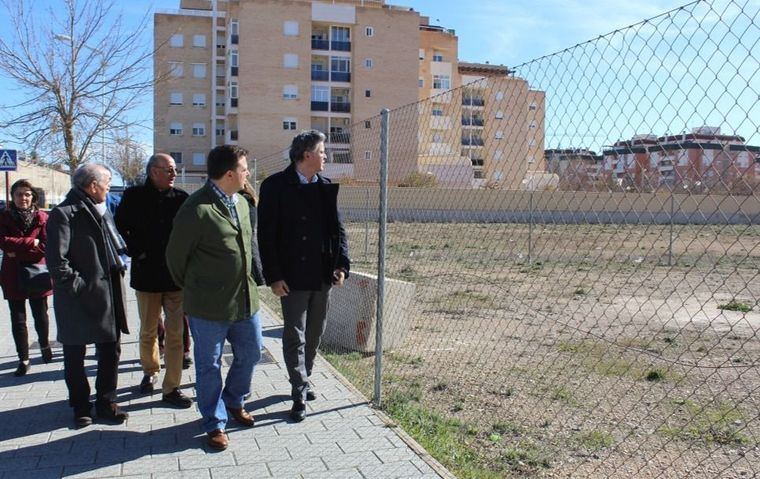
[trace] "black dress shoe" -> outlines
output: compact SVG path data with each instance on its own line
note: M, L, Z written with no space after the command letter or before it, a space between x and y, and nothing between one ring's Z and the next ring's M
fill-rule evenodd
M153 391L154 387L158 380L158 374L154 374L152 375L145 375L142 380L139 386L139 391L142 393L148 393Z
M193 362L192 358L188 356L184 356L183 358L182 365L182 369L189 369Z
M26 375L28 371L30 368L30 363L27 359L26 361L19 361L18 367L17 368L14 372L14 376L19 377Z
M306 389L306 399L307 401L311 401L316 400L316 394L313 389L313 387L311 384L307 384Z
M123 423L128 417L128 412L123 411L115 402L104 404L96 404L96 413L99 418L118 424Z
M296 422L300 422L304 420L306 416L306 407L304 401L300 400L295 400L290 412L290 418Z
M49 346L47 347L42 347L41 350L41 357L42 355L43 362L47 364L52 362L53 357L51 348Z
M194 402L189 397L184 394L176 387L172 392L168 394L164 394L162 397L162 401L166 402L175 406L179 408L190 408Z
M74 424L76 429L77 429L89 426L93 423L91 408L90 403L85 407L75 408L74 413Z

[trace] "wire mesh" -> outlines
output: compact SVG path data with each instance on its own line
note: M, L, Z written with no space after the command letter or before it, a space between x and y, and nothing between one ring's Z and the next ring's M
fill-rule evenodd
M760 84L756 52L760 33L757 2L697 1L652 19L504 71L485 65L461 65L453 89L390 112L389 199L386 270L382 407L459 477L561 476L566 477L750 477L760 474L760 336L760 242L760 146ZM351 245L352 277L343 290L333 290L329 322L322 347L325 357L370 398L372 393L377 257L379 120L376 116L330 134L328 147L344 152L326 168L341 178L340 207Z

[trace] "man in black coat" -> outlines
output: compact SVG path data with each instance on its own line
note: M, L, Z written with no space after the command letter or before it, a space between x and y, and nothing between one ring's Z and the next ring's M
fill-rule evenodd
M87 344L95 343L98 354L95 407L98 417L114 422L122 422L129 416L115 403L120 351L120 335L128 332L125 306L123 277L125 269L119 255L124 245L116 230L105 203L111 180L111 173L104 165L86 164L74 172L72 179L73 186L62 203L51 211L47 225L46 261L53 281L55 315L59 340L63 345L65 381L69 392L69 403L74 410L75 427L83 427L92 424L90 388L84 367L84 358Z
M262 183L260 191L258 237L264 277L274 294L280 297L284 316L283 353L292 389L293 406L290 415L293 420L302 421L305 417L305 401L315 399L316 395L308 381L324 328L331 285L341 286L350 269L346 234L337 210L338 185L318 174L323 170L326 157L324 147L325 135L315 129L301 133L293 139L290 150L291 164L283 171L270 176Z
M173 281L166 264L166 250L175 215L188 196L186 192L173 186L177 173L175 162L169 155L160 153L151 156L147 163L145 184L126 189L116 212L116 225L127 244L129 254L132 258L130 285L135 291L140 319L140 359L144 374L139 390L144 393L152 391L160 370L160 360L158 338L158 324L161 318L162 308L165 315L165 349L164 353L165 373L162 385L162 400L177 407L189 408L193 401L180 390L182 372L184 316L181 290Z

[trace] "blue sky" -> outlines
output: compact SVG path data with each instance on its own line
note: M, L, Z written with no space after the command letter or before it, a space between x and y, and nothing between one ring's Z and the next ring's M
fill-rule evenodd
M387 2L411 7L430 18L432 23L456 30L459 40L459 55L461 60L515 66L567 48L676 8L684 3L666 0L628 0L624 1L592 0L482 0L475 2L466 2L459 0L401 0ZM125 24L138 22L146 11L178 7L179 0L131 0L116 7L123 9ZM140 117L151 117L152 105L149 98L140 110ZM59 0L34 0L36 6L59 4ZM150 129L143 129L140 140L151 143ZM737 0L757 10L758 0ZM0 78L0 89L7 91L8 84ZM149 45L152 41L150 27L145 40ZM557 67L550 62L545 64L547 70ZM540 68L541 63L533 63L532 69Z

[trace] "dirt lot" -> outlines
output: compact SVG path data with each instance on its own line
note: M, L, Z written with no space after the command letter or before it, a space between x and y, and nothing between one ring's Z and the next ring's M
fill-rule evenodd
M384 356L384 400L391 406L415 405L458 428L459 439L495 477L751 477L760 474L760 281L760 227L732 226L674 226L672 252L670 226L540 225L490 224L389 224L387 276L416 283L418 300L411 311L397 311L389 304L388 315L400 318L407 332L403 347ZM364 223L348 224L355 270L375 272L377 225L370 225L366 255ZM372 357L335 352L328 357L369 396L372 389ZM478 477L459 464L467 459L443 452L437 458L462 477Z

